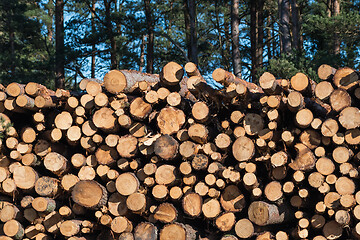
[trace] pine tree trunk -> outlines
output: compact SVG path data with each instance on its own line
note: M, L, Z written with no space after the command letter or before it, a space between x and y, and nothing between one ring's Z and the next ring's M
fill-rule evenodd
M264 28L264 4L265 0L261 0L257 1L257 41L256 58L257 60L256 65L256 69L258 69L262 66L263 58L263 47L264 31L263 26Z
M300 22L300 15L298 5L296 0L290 0L291 7L292 25L292 44L295 49L299 51L301 50L302 46L301 47L300 34L301 36L300 29L301 29Z
M239 16L239 0L232 0L231 7L231 25L232 45L232 53L233 71L236 77L242 78L241 77L241 59L239 45L239 21L240 23Z
M53 0L49 0L48 3L47 9L48 11L48 15L51 20L51 23L46 24L47 32L47 37L49 42L51 43L53 39L53 27L52 29L53 21L53 16L54 14L52 6L53 8Z
M258 1L250 1L250 28L251 50L251 55L252 63L251 72L252 82L256 82L256 77L257 71L262 64L263 56L263 43L264 33L263 29L264 19L263 12L264 4L264 0Z
M257 14L256 1L250 1L250 31L251 51L251 75L252 81L255 81L256 69L256 65L257 61L256 57L257 41L257 35L256 31L257 25Z
M93 40L92 45L91 62L91 78L95 78L95 65L96 55L95 57L96 45L94 39ZM92 33L94 37L94 35L96 31L95 26L95 15L96 5L95 7L96 0L92 0L91 20Z
M106 29L108 36L108 37L110 40L111 50L110 48L111 62L111 69L117 69L118 66L116 56L117 46L113 32L113 27L111 23L111 2L106 0L104 0L105 12L105 19Z
M147 27L148 37L147 48L146 67L146 72L149 73L153 73L154 69L153 65L154 63L154 24L152 19L152 15L150 5L150 0L144 0L145 13L146 17Z
M290 52L291 50L291 37L289 28L290 26L290 9L289 0L279 0L278 2L279 12L280 28L280 32L281 38L280 36L281 44L281 51L279 52L286 54Z
M185 20L185 24L187 39L188 56L191 62L198 64L198 59L197 38L196 17L196 4L195 0L185 0L184 9Z
M56 74L55 85L56 88L64 88L65 86L65 74L64 67L65 63L64 48L64 17L63 13L64 5L64 0L56 0L55 11L55 28L56 34L55 38L56 44L56 63L55 70Z
M267 46L267 51L268 59L272 59L273 54L272 51L272 45L273 41L272 39L271 22L271 16L268 16L267 21L267 40L266 38Z
M340 52L340 45L341 43L339 37L337 33L337 31L335 28L334 39L334 43L333 50L335 55L338 55ZM333 0L332 6L333 8L333 16L335 17L340 14L340 4L339 0Z
M144 59L145 51L146 39L146 35L143 35L142 38L142 40L140 48L140 59L139 68L139 72L142 72L144 67Z

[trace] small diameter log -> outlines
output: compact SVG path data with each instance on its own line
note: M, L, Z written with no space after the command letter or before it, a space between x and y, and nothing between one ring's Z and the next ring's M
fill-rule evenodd
M163 223L171 223L177 220L177 214L178 214L176 209L172 204L168 203L163 203L157 207L154 213L154 218L158 221L162 222Z
M156 226L149 222L141 222L143 223L139 223L134 230L134 239L139 240L153 240L158 238L158 231Z
M233 185L228 185L222 192L220 198L220 202L222 207L225 211L234 212L239 212L244 208L246 204L245 197L241 192L237 186Z
M204 102L196 102L192 107L192 115L196 121L200 122L198 123L202 123L206 122L209 119L210 113L209 109L206 103Z
M139 182L138 178L132 173L127 172L120 175L119 176L116 180L115 185L116 183L116 188L119 193L124 196L128 196L136 192L139 188L140 183Z
M124 158L129 158L134 157L137 151L138 139L131 135L125 135L127 136L123 136L118 139L118 143L116 148L120 156Z
M29 110L36 111L37 109L35 105L35 103L34 99L29 97L30 96L24 95L19 95L16 99L16 105L22 108L28 109Z
M197 217L201 214L202 210L202 198L199 194L195 193L188 193L183 197L182 204L183 209L185 213L191 217Z
M251 221L248 220L250 219L243 218L245 219L240 219L235 225L235 232L237 236L243 239L247 239L254 235L254 227Z
M297 113L295 117L295 121L298 126L302 128L306 128L310 125L313 120L313 114L310 110L305 108L297 112Z
M191 164L192 168L195 170L203 170L207 169L208 165L208 157L206 155L202 154L195 154L193 158Z
M106 145L102 145L96 150L95 155L96 159L99 164L107 165L111 165L115 163L118 158L119 155L117 150L115 148L111 148Z
M175 107L179 106L181 103L182 99L181 95L177 92L173 92L169 94L166 99L167 102L170 106Z
M345 108L351 106L351 97L347 91L343 89L335 89L330 96L330 102L331 106L334 111L339 112Z
M352 156L353 156L353 152L348 148L343 146L339 146L334 149L332 155L334 161L340 164L349 161Z
M194 156L199 150L199 145L198 145L191 141L184 141L184 142L180 144L179 148L179 152L181 156L185 159L188 159ZM190 173L189 171L188 173L184 173L185 175ZM190 167L190 172L191 170L191 164ZM181 169L179 170L183 173L181 170Z
M260 201L256 201L251 203L248 209L248 215L250 220L254 223L260 226L264 226L274 224L282 223L286 221L290 218L290 214L288 209L284 206L278 207L279 206L273 204L269 204L265 202Z
M24 229L21 223L15 220L9 220L11 221L7 221L3 226L3 231L5 235L12 238L13 239L22 239L24 235Z
M25 93L25 85L13 82L14 83L11 83L7 86L5 90L8 95L12 97L16 97L20 95Z
M76 183L71 192L72 196L72 200L76 203L84 207L94 209L99 208L103 206L107 203L108 195L107 191L106 191L105 187L104 187L95 181L91 180L86 180L84 181L80 181Z
M138 97L131 102L130 107L130 113L135 119L139 120L143 120L151 113L152 109L151 105L148 103L144 102L142 98L140 97Z
M82 124L82 133L86 136L92 136L97 132L97 128L91 120L87 121Z
M310 149L312 150L319 146L321 142L321 135L316 131L311 129L307 129L303 131L300 136L300 141L306 146Z
M171 240L175 239L180 240L186 240L186 231L183 225L182 225L178 223L174 223L164 226L161 230L159 236L159 240Z
M80 232L81 224L82 221L80 220L65 220L67 221L62 222L60 226L60 232L63 236L68 237L74 236Z
M38 179L38 175L37 173L32 167L28 166L20 166L16 168L13 173L13 179L16 186L17 187L21 189L27 190L32 189L35 185L35 184ZM3 183L3 189L4 187L4 181Z
M1 204L3 205L2 206L0 210L0 220L1 222L5 222L9 221L13 219L20 220L22 215L22 214L19 209L19 208L12 204L5 202Z
M275 77L270 73L269 72L265 72L260 76L259 83L260 86L266 94L271 95L276 93L280 90L280 86L278 84Z
M44 164L45 168L57 175L60 176L64 174L68 169L69 165L68 166L68 161L65 157L58 153L54 152L51 152L47 154L44 159Z
M230 136L224 133L220 133L220 134L216 136L215 140L214 140L217 147L220 149L224 151L230 147L232 141L231 140Z
M117 234L125 232L130 232L133 230L133 226L130 220L129 221L126 217L120 216L118 216L113 219L111 223L111 230Z
M264 192L265 195L268 200L274 202L282 198L283 194L282 189L282 185L277 181L273 181L266 185Z
M246 113L244 120L243 119L244 128L247 134L251 136L256 135L264 128L264 121L262 117L258 114L252 113L248 113L247 115Z
M45 176L38 179L35 184L35 190L38 195L42 196L53 197L58 193L59 189L59 180L57 179Z
M92 118L92 122L93 122L96 128L99 128L107 132L111 131L110 132L115 130L117 126L116 119L114 112L112 109L105 107L103 107L95 112Z
M40 197L36 197L32 202L32 206L36 211L40 212L44 212L49 213L55 210L56 206L56 204L55 200L48 198Z
M355 185L354 181L347 177L342 177L338 178L335 184L335 188L338 193L342 195L349 195L354 193L355 191Z
M350 89L358 85L359 80L359 76L357 72L356 73L353 69L346 67L345 68L341 68L336 71L334 77L333 76L333 81L334 85L338 87L338 88L342 88L346 90Z
M34 129L30 127L26 127L22 128L22 129L20 133L21 139L24 141L22 142L29 143L33 143L36 139L36 133Z
M247 137L243 136L242 136L238 138L237 139L233 144L232 148L232 152L236 160L240 162L249 160L250 159L254 156L255 152L255 146L252 140Z

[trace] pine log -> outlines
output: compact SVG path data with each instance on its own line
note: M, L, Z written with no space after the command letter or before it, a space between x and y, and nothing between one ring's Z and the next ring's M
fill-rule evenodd
M135 119L139 120L143 120L151 113L152 109L151 105L148 103L144 102L142 98L138 97L131 102L130 107L130 113Z
M90 180L86 180L84 181L80 181L76 183L71 192L73 201L78 204L84 207L94 209L99 208L103 206L107 203L108 194L105 188L101 185L95 181Z
M357 85L359 81L359 76L357 72L350 68L346 67L345 68L341 68L336 71L334 75L333 80L334 85L338 87L338 88L342 88L346 90L350 89Z
M251 203L248 209L248 214L250 221L260 226L262 226L280 223L286 222L290 217L290 213L288 209L284 206L278 207L279 206L273 204L269 204L265 202L260 201L256 201Z
M38 179L38 174L32 167L26 166L22 166L18 167L14 170L13 175L14 182L18 188L22 189L27 190L34 188L35 184ZM4 182L3 184L3 189L4 187Z
M126 200L126 207L134 213L140 214L144 212L146 208L147 202L146 197L145 195L137 192L130 194Z
M172 204L168 203L163 203L157 207L154 213L154 218L159 221L163 223L171 223L177 220L177 215L178 214L176 209Z
M254 227L251 221L248 220L250 219L244 218L236 222L235 227L235 232L238 237L245 239L250 238L254 233Z
M188 193L183 197L182 204L183 209L186 214L192 217L196 217L200 215L202 211L202 198L199 194L195 193Z
M238 162L246 161L250 159L254 156L255 152L255 148L254 144L252 140L244 136L240 137L233 143L232 150L234 156L236 160L240 161Z
M138 178L132 173L124 173L120 175L119 176L116 180L116 188L119 193L124 196L128 196L136 192L139 188L139 183L140 185Z
M21 223L15 220L10 220L5 223L3 227L3 231L5 235L12 238L13 239L22 239L24 235L24 229Z
M168 135L163 135L156 139L156 140L154 144L154 151L156 155L165 160L170 160L174 159L178 155L179 143L172 137Z
M222 208L226 211L235 212L239 212L244 208L246 204L245 197L241 192L237 186L233 185L229 185L223 190L221 194L220 201Z
M345 108L351 106L351 97L347 91L343 89L335 89L330 96L330 102L331 106L334 111L339 112Z
M93 122L96 128L99 128L107 132L110 132L116 130L117 125L116 122L116 118L114 115L114 111L109 108L105 107L101 108L95 112L92 118L92 122Z
M43 176L36 181L35 186L35 190L38 195L43 196L50 197L54 197L59 191L59 181L58 179L45 176Z
M182 240L186 240L186 231L184 227L178 223L173 223L165 226L161 229L159 236L159 240L170 240L175 239Z
M315 165L316 160L315 157L310 149L303 144L299 143L294 146L297 152L297 156L295 160L289 164L289 168L290 167L295 170L308 170L312 169Z

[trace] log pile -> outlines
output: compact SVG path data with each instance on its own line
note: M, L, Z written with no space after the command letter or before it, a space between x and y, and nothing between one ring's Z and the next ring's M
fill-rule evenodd
M219 67L213 73L212 78L224 86L222 90L214 90L207 84L194 63L187 63L184 68L175 62L169 62L158 75L126 70L113 70L107 73L102 81L95 79L84 79L79 83L80 92L59 89L52 91L37 83L20 84L14 83L0 87L0 129L1 133L0 180L0 239L66 239L173 240L218 239L225 240L248 239L273 239L277 240L296 239L360 239L360 191L359 187L360 101L359 73L349 68L335 69L327 65L319 66L318 75L323 81L317 84L303 73L298 73L290 79L279 79L267 72L260 77L259 86L240 79Z

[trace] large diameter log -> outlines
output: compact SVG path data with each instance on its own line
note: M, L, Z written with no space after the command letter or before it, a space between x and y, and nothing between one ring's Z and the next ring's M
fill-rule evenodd
M342 126L346 129L352 129L356 128L360 126L360 111L358 108L354 107L346 107L340 112L339 121Z
M3 231L6 236L11 237L11 239L22 239L24 235L24 229L21 223L16 220L10 220L5 223L3 227Z
M175 239L180 240L186 240L186 231L183 225L178 223L173 223L165 226L161 229L159 236L159 240L171 240Z
M45 176L43 176L36 181L35 186L35 190L38 195L42 196L46 196L53 197L58 193L59 189L59 180L57 179Z
M66 130L70 128L73 122L73 119L70 113L66 111L64 111L62 112L56 116L54 122L56 127L62 130Z
M162 135L155 141L154 146L154 150L155 154L165 160L171 160L175 158L178 154L179 143L172 137L168 135Z
M93 124L94 122L95 127L99 128L105 131L111 131L115 130L117 126L116 121L117 120L113 110L109 108L105 107L103 107L95 112L92 118Z
M158 231L156 226L149 222L143 222L139 224L138 224L135 229L134 232L134 240L154 240L158 238Z
M244 128L247 134L251 136L256 135L264 128L264 121L262 117L258 114L252 113L248 113L247 115L246 113L244 120L243 119Z
M284 206L278 207L277 205L273 204L269 204L265 202L261 201L256 201L251 203L248 209L248 215L250 220L254 223L260 226L264 226L269 225L282 223L290 219L290 213L288 209Z
M321 80L327 80L331 79L334 75L336 71L336 69L332 67L331 66L326 64L323 64L318 68L317 73L318 75ZM327 81L322 81L325 82Z
M235 141L232 147L232 151L234 156L236 160L240 162L245 161L247 161L253 157L255 153L255 146L252 140L247 137L243 136L241 136Z
M188 193L183 197L182 204L183 209L185 213L191 217L197 217L201 214L202 210L202 202L203 204L202 198L199 194L195 193Z
M316 159L312 151L302 143L299 143L294 146L297 152L297 156L295 160L289 164L289 168L290 167L295 170L308 170L313 169L315 165Z
M175 221L176 221L177 217L178 214L176 209L172 204L168 203L163 203L157 207L154 213L154 218L159 221L163 223L171 223Z
M349 93L346 90L342 89L335 89L330 96L330 102L331 106L334 111L338 112L342 110L347 107L351 106L351 97Z
M152 109L151 105L150 104L145 102L141 97L138 97L131 102L130 107L130 113L135 119L139 120L143 120L151 113Z
M251 221L248 220L250 219L243 218L245 219L240 219L235 225L235 232L237 236L243 239L247 239L251 237L254 233L254 227Z
M315 96L321 100L328 100L330 96L334 90L330 82L325 81L318 83L315 89Z
M51 152L47 154L44 159L44 164L45 168L57 175L60 176L64 174L68 169L69 165L68 161L65 157L58 153L54 152Z
M117 94L121 92L126 92L130 90L139 82L146 81L144 82L153 83L159 82L159 78L158 75L144 73L132 70L112 70L105 74L105 75L103 80L105 89L109 92L113 94Z
M236 221L235 214L231 212L227 212L220 215L220 216L216 218L215 223L216 226L220 231L225 232L230 231L233 227Z
M118 143L116 148L120 156L125 158L129 158L134 157L137 151L138 145L138 139L131 135L127 135L119 138Z
M83 180L85 181L80 181L76 183L71 192L71 196L73 201L78 204L84 207L94 209L99 208L105 205L106 205L108 198L108 194L106 188L101 185L97 182L92 180Z
M177 109L173 107L166 107L168 108L163 108L160 112L157 118L157 123L161 133L171 135L178 132L181 128L185 122L186 118L186 117L183 111L179 109Z
M13 173L13 177L15 184L18 188L26 190L31 189L35 186L35 184L38 179L38 175L36 171L31 167L27 166L20 166L16 168Z
M166 86L173 86L179 84L184 74L184 70L181 65L180 65L175 62L169 62L163 67L159 76L160 78L161 83L165 85Z
M334 77L333 76L333 81L334 85L338 87L338 88L342 88L346 90L347 90L358 85L359 80L359 76L357 72L356 73L353 69L346 67L345 68L341 68L336 71Z
M119 193L124 196L128 196L134 193L139 189L140 183L137 177L132 173L127 172L118 176L115 183L116 184L116 188Z

